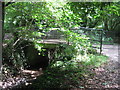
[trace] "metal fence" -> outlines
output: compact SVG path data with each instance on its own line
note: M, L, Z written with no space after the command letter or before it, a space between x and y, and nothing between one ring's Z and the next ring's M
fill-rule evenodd
M109 31L101 29L88 28L84 27L78 27L80 28L75 28L69 29L72 31L79 34L88 36L89 37L89 41L94 45L91 47L99 49L100 55L102 51L102 49L103 44L109 43L113 43L113 36L115 39L115 33L113 31ZM60 28L56 30L50 30L47 32L45 32L46 35L41 38L43 39L64 39L65 37L63 33L63 32L60 31Z
M83 35L81 34L88 36L89 37L89 41L92 43L93 43L94 46L96 44L97 45L98 43L99 47L93 46L93 48L99 48L100 55L102 51L102 47L103 41L102 42L103 36L103 29L97 29L82 27L77 28L69 29L73 31L73 32Z

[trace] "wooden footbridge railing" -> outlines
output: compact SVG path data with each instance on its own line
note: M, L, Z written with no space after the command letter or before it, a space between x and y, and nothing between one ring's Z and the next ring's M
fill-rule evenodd
M51 44L63 44L61 43L67 44L68 42L64 40L65 37L63 33L58 31L60 30L60 28L56 28L59 30L51 30L47 32L44 33L47 35L42 37L42 41L38 42L40 43ZM97 38L91 39L90 37L90 41L100 42L98 43L100 43L99 47L100 51L99 51L101 54L102 50L102 43L103 33L103 29L99 29L89 28L83 27L80 27L76 28L71 28L70 30L76 33L81 34L85 34L89 36L91 35L88 35L92 32L98 32L96 33L100 35L98 37L100 38L96 39ZM94 48L96 48L95 46Z

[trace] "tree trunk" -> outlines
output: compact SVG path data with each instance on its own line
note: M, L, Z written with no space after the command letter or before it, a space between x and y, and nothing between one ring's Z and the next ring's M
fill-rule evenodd
M109 30L108 25L108 23L107 18L104 22L104 30L108 31Z
M5 35L4 26L4 22L5 12L5 8L4 10L5 6L5 4L6 3L2 2L2 10L1 11L2 15L1 13L2 17L2 41L4 38L4 33Z
M4 37L4 32L3 34L4 30L3 32L4 20L4 2L0 2L0 46L1 44L0 49L0 53L1 51L0 56L0 68L2 64L2 41Z

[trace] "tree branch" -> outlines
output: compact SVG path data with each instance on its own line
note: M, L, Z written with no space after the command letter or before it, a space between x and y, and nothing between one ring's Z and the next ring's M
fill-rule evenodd
M4 6L6 7L10 5L11 4L16 3L14 2L9 2Z
M115 23L114 24L112 28L113 31L120 23L120 21Z

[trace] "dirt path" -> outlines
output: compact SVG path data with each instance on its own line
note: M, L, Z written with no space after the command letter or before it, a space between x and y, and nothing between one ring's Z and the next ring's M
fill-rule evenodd
M100 67L95 69L94 71L96 74L94 77L94 78L88 80L87 82L88 86L86 87L91 88L99 88L99 89L104 88L109 88L105 90L111 89L109 90L113 89L118 90L120 90L120 61L119 63L120 58L119 55L120 55L119 51L120 53L119 47L120 49L120 45L103 45L103 49L102 54L103 54L109 57L109 59L108 63ZM96 90L98 90L96 89L94 89Z
M102 51L103 49L102 54L103 54L107 56L109 56L110 60L112 60L114 62L118 62L119 58L119 53L118 53L120 50L119 51L120 45L103 45Z

